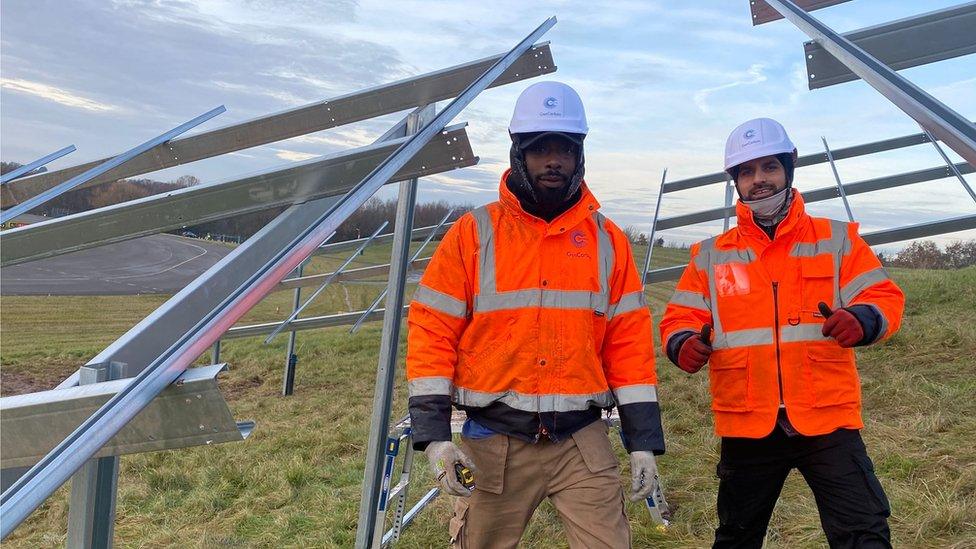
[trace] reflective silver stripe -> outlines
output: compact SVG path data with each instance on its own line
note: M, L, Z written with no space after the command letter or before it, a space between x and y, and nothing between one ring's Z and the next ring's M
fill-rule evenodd
M683 306L710 312L711 308L708 302L703 295L695 292L680 290L675 290L669 302L669 306L671 304Z
M878 268L862 273L843 286L840 291L842 302L845 306L851 302L859 293L871 286L889 279L887 273L883 267Z
M643 291L638 291L623 295L618 303L610 305L607 312L607 318L610 319L616 316L639 310L646 307L646 299Z
M812 243L796 243L790 253L791 257L812 257L822 254L836 254L840 257L848 255L851 249L851 244L847 237L847 223L835 220L830 220L831 234L829 238L819 240Z
M804 323L793 326L791 325L782 326L780 330L780 342L785 343L816 341L824 341L828 339L822 335L823 323Z
M432 289L423 285L419 285L413 296L413 301L423 304L445 314L460 318L467 318L467 307L466 302L444 293Z
M452 379L445 377L438 377L433 376L429 377L422 377L413 379L408 381L408 397L439 395L450 396L452 393Z
M761 345L774 344L774 339L773 330L770 328L759 328L755 329L749 329L732 331L720 333L716 333L713 342L713 348L718 349L735 348Z
M609 281L614 262L614 250L608 233L605 226L606 218L598 212L593 215L598 229L598 235L597 242L598 246L597 255L598 259L600 292L609 294ZM607 310L603 309L604 313Z
M586 291L528 289L497 293L482 294L474 297L474 312L485 312L533 307L539 307L557 309L587 309L599 311L604 311L608 310L609 296Z
M472 214L476 221L480 249L479 254L479 286L481 294L492 294L496 292L496 271L495 252L494 231L487 205L472 210Z
M593 406L605 408L614 405L615 401L613 395L609 390L603 392L591 394L544 394L536 395L520 393L511 390L497 393L477 391L462 387L455 387L454 402L461 406L484 407L496 402L500 402L518 410L533 412L563 412L585 410Z
M613 390L617 405L623 405L644 402L658 402L656 386L651 384L636 384L634 385L623 386Z
M695 259L697 267L703 270L713 265L728 263L750 263L756 260L756 256L751 248L724 250L717 250L713 248L706 254L699 254Z

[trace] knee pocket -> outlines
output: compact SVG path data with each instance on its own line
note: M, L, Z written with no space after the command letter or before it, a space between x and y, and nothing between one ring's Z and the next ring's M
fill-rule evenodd
M875 472L873 464L869 457L865 454L855 454L852 457L859 470L866 485L868 491L873 498L873 502L877 505L879 511L886 517L890 517L890 504Z

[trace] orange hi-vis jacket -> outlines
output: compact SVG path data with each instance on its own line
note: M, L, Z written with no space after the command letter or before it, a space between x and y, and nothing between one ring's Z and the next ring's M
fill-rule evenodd
M450 409L452 403L491 429L530 438L545 435L557 440L599 417L600 408L618 406L629 449L664 452L656 388L651 319L628 240L621 230L598 212L598 202L584 183L581 198L551 223L527 213L507 185L508 170L501 178L500 200L466 213L447 232L425 271L409 308L407 375L414 443L420 447L433 440L450 440ZM533 426L534 432L520 432L514 421Z
M904 306L904 295L857 232L858 224L808 216L800 193L796 189L788 216L777 226L773 240L754 222L751 210L740 200L736 206L738 226L719 236L701 242L691 247L691 260L678 283L660 324L662 342L688 331L698 332L706 322L713 325L713 351L708 364L716 433L722 437L762 438L773 431L779 407L784 406L791 424L802 435L828 434L839 428L862 428L860 384L853 349L842 348L834 339L821 336L824 319L817 309L820 301L834 308L864 305L873 308L881 321L876 340L887 339L899 329Z

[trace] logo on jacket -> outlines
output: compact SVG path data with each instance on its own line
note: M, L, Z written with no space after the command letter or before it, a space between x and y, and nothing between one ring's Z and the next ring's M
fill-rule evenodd
M584 247L586 244L586 235L582 231L578 230L571 232L570 237L571 241L575 247L580 248Z
M551 109L555 108L558 104L557 98L550 96L544 100L544 105L547 109Z

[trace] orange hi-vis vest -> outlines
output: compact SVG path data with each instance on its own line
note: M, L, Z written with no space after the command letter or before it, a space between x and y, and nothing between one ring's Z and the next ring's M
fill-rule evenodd
M446 234L427 267L410 304L407 361L407 376L414 429L423 432L424 410L434 407L423 400L442 398L464 409L481 408L500 403L518 411L534 413L562 413L636 403L657 403L650 314L628 240L621 230L597 211L600 205L584 183L580 200L550 223L526 213L506 184L508 170L501 178L500 200L463 215Z
M803 435L827 434L839 428L861 429L861 394L854 352L821 335L824 319L818 311L818 302L825 302L833 308L867 304L879 314L881 324L878 339L887 339L899 329L904 306L904 295L857 232L858 224L808 216L800 193L795 190L788 216L777 226L773 240L754 222L751 210L740 200L736 206L738 226L723 234L692 246L690 262L678 283L660 324L663 343L684 331L698 332L706 322L713 325L712 353L708 364L716 433L722 437L762 438L773 431L779 407L784 406L791 424Z

